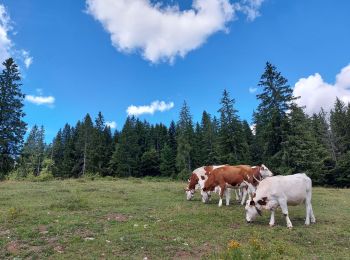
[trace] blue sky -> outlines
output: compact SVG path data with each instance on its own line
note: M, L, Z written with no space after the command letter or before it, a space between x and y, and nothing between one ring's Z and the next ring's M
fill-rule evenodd
M45 126L48 141L52 140L57 131L67 122L73 125L87 113L95 117L100 110L108 121L115 121L119 130L127 117L126 109L130 106L146 106L157 100L175 104L171 109L138 116L153 123L160 122L169 123L172 119L177 120L179 110L185 99L189 105L195 121L200 120L203 109L215 115L223 89L227 89L236 101L236 106L242 119L251 120L252 113L257 104L256 93L250 93L256 86L267 60L275 64L298 94L302 95L301 104L306 106L309 113L333 103L335 96L339 96L345 101L350 101L350 15L350 0L332 0L243 0L239 1L219 0L208 0L213 4L230 3L229 8L223 7L206 21L206 14L201 19L208 27L196 23L201 13L198 9L191 14L198 17L186 16L193 7L191 1L160 1L132 0L118 6L112 4L122 0L62 0L58 1L36 0L0 0L10 21L2 25L11 44L0 42L0 52L16 57L23 75L23 91L33 99L25 102L26 121L29 126L36 124ZM183 28L179 30L177 20L171 20L161 15L157 23L164 22L166 31L157 31L146 15L154 13L159 14L166 12L182 17ZM131 12L123 21L120 17L131 2L141 2L146 9L141 16ZM175 5L179 7L165 11L166 5ZM24 61L32 57L31 65L26 67ZM40 101L40 96L45 104L37 105ZM164 3L154 7L155 2ZM182 52L183 58L175 54ZM162 43L154 44L155 39ZM143 31L137 31L141 25ZM124 38L130 34L133 38ZM152 50L147 54L147 47Z

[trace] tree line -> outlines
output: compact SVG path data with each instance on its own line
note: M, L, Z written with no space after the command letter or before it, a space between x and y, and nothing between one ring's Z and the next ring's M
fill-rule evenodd
M296 102L298 97L293 96L293 90L286 79L272 63L267 63L258 85L259 91L257 97L259 104L254 112L252 125L239 117L235 102L228 91L224 90L220 99L217 113L213 115L203 110L201 122L194 122L188 104L184 101L177 121L172 121L168 127L162 123L153 124L132 116L127 117L123 127L120 131L114 131L107 125L101 112L93 120L89 114L72 126L68 124L60 129L50 145L45 143L45 131L43 127L33 126L24 142L26 124L23 120L23 102L24 96L21 92L20 75L17 66L11 58L3 63L4 68L0 76L1 95L0 100L0 173L2 177L11 176L18 178L47 175L59 178L75 178L87 175L126 177L160 176L181 179L187 179L193 169L203 165L224 164L244 164L257 165L264 163L276 174L289 174L306 171L316 185L324 185L346 187L350 186L350 105L337 99L332 110L326 113L322 108L319 113L308 116Z

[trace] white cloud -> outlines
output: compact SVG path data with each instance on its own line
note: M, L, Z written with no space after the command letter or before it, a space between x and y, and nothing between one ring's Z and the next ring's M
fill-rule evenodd
M9 37L9 32L12 30L10 18L9 17L4 6L5 5L0 4L0 60L2 61L9 57L10 55L10 50L13 45Z
M263 0L241 0L241 2L232 5L229 0L193 0L192 8L188 10L180 10L179 5L165 6L158 1L155 3L149 0L86 0L87 12L100 22L108 33L110 33L113 46L122 52L129 53L135 51L141 51L143 57L153 63L164 61L174 62L176 56L185 57L187 53L200 47L210 36L219 31L228 31L226 25L235 18L235 11L240 11L246 14L249 20L254 20L259 14L258 10Z
M29 102L38 105L47 105L51 107L54 105L55 99L53 96L40 96L30 95L26 95L25 99Z
M0 4L0 63L1 63L6 59L10 57L12 57L20 60L24 64L27 69L29 68L33 61L33 57L31 57L28 51L24 50L17 50L10 36L15 34L15 32L13 32L13 28L12 25L13 23L10 18L4 5Z
M260 14L259 10L264 0L242 0L241 3L237 3L235 6L237 11L240 11L247 15L247 19L250 21L254 21L256 18L260 16Z
M116 129L117 125L115 121L106 121L106 126L110 127L112 129Z
M33 57L31 57L28 51L22 50L22 55L23 61L27 69L28 69L33 62Z
M330 84L324 81L321 75L317 73L306 78L302 78L295 84L294 91L294 96L301 96L297 103L302 106L306 106L306 112L310 115L319 112L322 106L327 112L332 108L337 97L346 103L350 102L350 64L343 68L340 73L336 75L336 80L334 84Z
M250 87L249 90L250 93L252 94L256 92L257 90L257 88L254 88Z
M171 109L174 107L174 103L172 102L167 103L163 101L155 101L150 104L151 105L145 106L136 106L132 105L127 108L127 111L126 111L129 116L133 115L135 116L139 116L143 114L153 114L157 111L163 112Z

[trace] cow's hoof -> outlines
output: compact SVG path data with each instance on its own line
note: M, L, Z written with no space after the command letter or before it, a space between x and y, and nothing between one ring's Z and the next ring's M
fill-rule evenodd
M290 230L294 229L293 228L293 226L286 227Z
M271 228L275 226L275 224L269 224L269 225Z

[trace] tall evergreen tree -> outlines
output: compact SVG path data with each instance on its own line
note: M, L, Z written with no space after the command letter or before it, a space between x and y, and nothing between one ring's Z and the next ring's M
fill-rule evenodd
M293 95L293 89L288 84L287 79L283 77L271 63L267 62L264 73L262 75L258 85L262 89L261 93L257 95L258 100L260 100L257 110L254 114L254 122L256 126L256 139L255 148L258 149L255 154L260 155L259 161L266 163L272 168L280 166L281 159L275 155L280 154L282 147L282 143L286 141L286 131L288 128L288 122L287 113L291 108L291 106L296 98Z
M119 141L113 154L111 160L110 164L115 176L126 177L130 176L139 177L140 175L140 155L139 138L136 131L136 119L133 117L128 117L120 134Z
M245 163L247 162L249 155L248 146L243 134L242 127L241 123L237 114L238 111L234 108L235 100L230 98L229 92L225 88L222 98L220 102L221 106L218 112L220 113L220 123L219 136L220 154L221 162L224 163L234 164Z
M204 111L202 115L201 123L202 139L203 144L202 149L202 154L203 152L202 159L203 157L201 164L204 165L211 165L216 164L219 162L219 158L217 143L217 136L215 122L212 121L211 116L210 114L205 111Z
M191 171L193 164L193 135L194 137L192 117L188 106L186 102L184 101L183 105L180 112L180 116L179 120L177 124L177 150L176 163L177 169L179 173L178 177L181 179L187 179Z
M26 131L26 123L22 120L24 116L23 107L23 100L25 96L21 91L21 80L20 73L17 66L12 58L9 58L2 64L4 68L0 75L0 178L1 178L10 172L13 167L15 158L19 155L22 145L24 135Z

